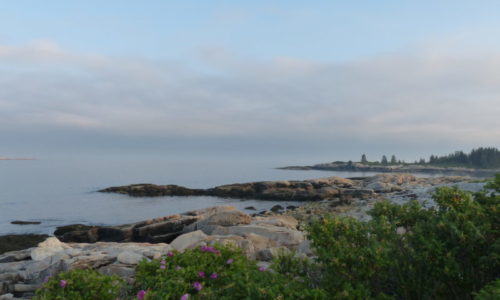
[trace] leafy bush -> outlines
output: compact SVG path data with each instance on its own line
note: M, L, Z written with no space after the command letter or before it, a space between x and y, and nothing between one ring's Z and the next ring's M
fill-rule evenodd
M200 248L188 250L182 254L170 253L163 260L143 261L137 267L135 292L145 294L144 299L179 299L183 296L195 299L324 299L322 291L311 289L298 277L293 274L286 275L257 267L255 262L248 259L238 250L225 247L216 248L204 246Z
M437 207L426 209L415 201L401 206L386 202L377 203L370 214L373 218L370 222L361 222L351 218L339 217L328 217L311 225L308 230L314 247L318 255L318 261L324 268L320 285L334 297L353 299L366 298L427 299L471 299L473 292L480 290L484 285L500 276L500 197L483 193L471 194L454 188L442 187L435 192L434 197ZM496 188L500 186L500 176L488 186Z
M126 292L126 288L122 279L116 276L109 276L103 275L93 270L82 270L76 269L69 272L61 273L49 279L37 292L33 300L60 300L64 299L79 300L92 300L96 299L105 300L113 300L118 298Z
M475 295L475 299L480 300L495 300L499 299L500 293L500 279L497 279L484 287L477 293Z

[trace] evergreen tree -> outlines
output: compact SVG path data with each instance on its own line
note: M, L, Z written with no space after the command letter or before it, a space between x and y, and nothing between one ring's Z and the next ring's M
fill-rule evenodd
M392 155L390 163L393 165L397 164L397 160L395 155Z
M381 162L383 165L387 165L388 163L387 157L384 155L383 156Z
M496 148L482 148L474 149L468 154L467 154L462 151L457 151L451 154L444 156L438 156L432 155L429 160L429 163L433 165L444 166L458 166L478 168L500 168L500 151Z
M365 154L363 154L361 158L361 163L363 164L367 164L368 162Z

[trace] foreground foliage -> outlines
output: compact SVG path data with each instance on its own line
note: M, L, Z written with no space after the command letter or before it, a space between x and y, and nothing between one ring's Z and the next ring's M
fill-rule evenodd
M103 275L93 270L82 270L76 269L69 272L60 273L47 281L42 288L37 291L37 296L33 299L38 300L60 300L64 299L79 300L99 299L102 300L113 300L118 298L126 293L126 286L124 281L117 276L109 276Z
M470 299L474 293L500 276L500 197L494 194L480 193L473 195L454 188L443 187L437 190L433 197L438 207L427 209L415 201L401 206L386 202L378 203L370 213L373 218L370 222L362 222L349 218L327 218L310 226L309 232L318 256L318 261L323 267L322 286L335 298L364 299L368 298L423 299ZM500 192L500 176L488 186Z
M323 291L309 289L303 279L291 273L287 275L271 271L262 267L258 267L255 262L248 259L239 250L223 247L214 248L206 246L189 250L181 254L171 253L161 261L154 260L150 262L144 261L138 265L137 270L136 290L145 292L145 299L179 299L183 296L187 299L191 297L198 299L320 299Z
M137 267L135 285L127 286L119 278L105 276L90 270L77 270L61 274L51 279L37 293L37 299L182 299L452 299L500 299L500 195L500 175L487 185L490 191L473 194L446 187L438 189L434 194L435 208L425 208L416 201L403 205L397 205L386 202L379 202L370 213L372 221L362 222L346 217L327 217L310 225L308 231L317 257L315 261L298 258L292 255L283 255L274 261L270 270L258 267L255 262L248 259L239 250L226 247L204 247L188 250L183 253L166 253L162 260L142 261Z

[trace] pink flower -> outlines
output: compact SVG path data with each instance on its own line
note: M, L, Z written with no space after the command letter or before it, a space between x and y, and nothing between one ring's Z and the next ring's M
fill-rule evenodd
M185 294L181 296L180 300L188 300L190 295L189 294Z
M212 279L217 279L218 277L217 272L216 274L215 272L211 274L210 277Z
M202 278L205 278L205 272L201 271L199 273L198 271L198 276Z
M260 268L259 266L259 271L264 272L266 271L266 268L262 266Z
M202 290L202 286L200 282L196 281L197 282L194 282L193 286L197 291L201 291Z
M141 290L137 293L137 299L142 300L145 298L146 292L147 291Z
M177 270L181 270L182 268L182 267L177 265L175 269Z
M170 257L174 256L174 253L173 252L169 252L168 251L167 256Z
M160 269L164 269L162 270L166 269L166 266L165 265L161 265L160 268Z
M62 289L63 288L67 286L67 284L68 284L66 280L60 280L59 285Z
M164 260L160 261L160 263L161 265L165 265L167 263L165 262L167 261Z
M228 259L226 262L226 264L232 264L234 261L234 259Z

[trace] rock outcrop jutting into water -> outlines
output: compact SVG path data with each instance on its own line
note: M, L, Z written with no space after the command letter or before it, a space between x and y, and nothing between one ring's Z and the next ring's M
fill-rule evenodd
M206 189L192 189L175 185L134 184L125 186L111 187L99 191L101 192L127 194L131 196L140 197L167 196L198 196L202 195L229 198L272 200L279 201L313 201L337 198L367 198L373 196L373 191L368 189L363 189L359 181L335 177L330 177L326 178L298 181L268 181L244 183L224 185Z

